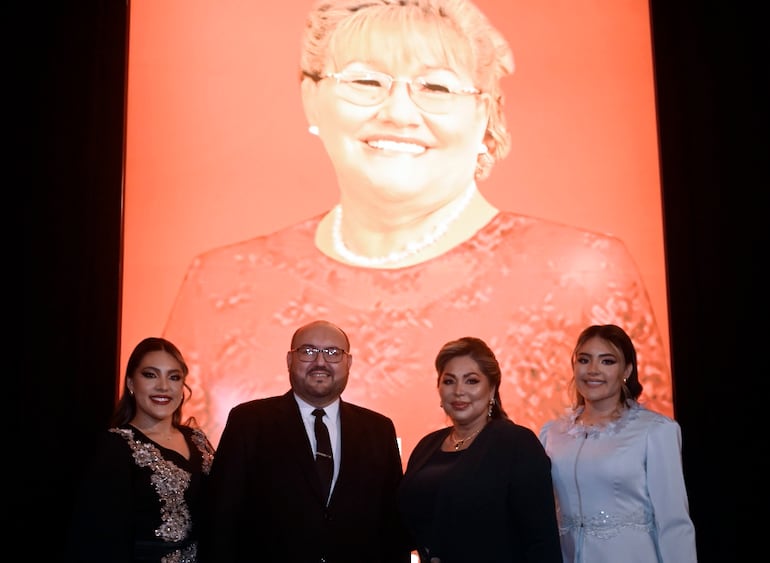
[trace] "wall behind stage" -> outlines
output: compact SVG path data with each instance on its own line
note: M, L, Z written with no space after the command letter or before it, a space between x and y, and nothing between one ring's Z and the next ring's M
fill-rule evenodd
M298 67L300 38L311 0L285 2L266 13L263 2L206 2L134 0L131 4L129 46L121 348L121 366L134 346L144 336L161 333L186 270L195 255L213 247L269 233L327 210L338 200L332 169L318 138L308 134L299 94ZM517 70L504 80L505 110L512 136L512 151L478 187L498 207L614 235L624 241L637 264L650 297L665 351L669 351L665 270L649 13L646 0L584 2L479 0L478 5L511 42ZM435 350L426 351L426 369Z

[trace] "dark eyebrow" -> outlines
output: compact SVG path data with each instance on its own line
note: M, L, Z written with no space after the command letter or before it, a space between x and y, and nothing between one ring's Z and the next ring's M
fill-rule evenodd
M610 352L606 353L600 353L596 355L596 357L601 358L606 358L608 357L615 358L619 357L614 353ZM581 352L577 354L577 357L593 357L594 355L590 353L586 352Z
M441 375L448 375L459 379L466 378L470 376L482 377L480 376L484 375L476 371L470 371L464 373L460 375L458 375L452 372L445 372Z

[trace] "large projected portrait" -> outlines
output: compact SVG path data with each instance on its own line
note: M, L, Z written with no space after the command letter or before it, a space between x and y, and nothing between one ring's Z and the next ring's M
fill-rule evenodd
M644 403L665 414L672 414L651 45L647 2L477 1L488 19L460 29L448 13L445 26L428 29L406 26L397 19L373 28L353 17L329 34L336 13L310 10L312 1L266 5L262 2L204 2L132 0L130 18L124 243L124 275L121 344L123 356L143 337L159 333L176 343L189 361L193 394L186 405L216 445L230 409L242 401L284 393L290 388L285 360L293 330L314 319L328 319L349 333L354 361L343 399L383 412L395 421L405 459L420 436L447 423L438 399L434 358L443 342L464 336L478 336L491 346L503 367L502 401L513 420L535 430L569 406L570 350L581 330L591 323L616 323L628 331L637 345Z

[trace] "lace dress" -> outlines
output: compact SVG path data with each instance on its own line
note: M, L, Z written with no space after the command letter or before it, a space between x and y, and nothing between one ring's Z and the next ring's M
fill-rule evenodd
M582 406L557 420L547 423L541 431L540 438L552 463L552 477L556 499L564 563L691 563L696 561L695 532L690 516L681 462L681 434L678 422L630 402L619 419L603 427L585 426L575 420L582 411Z
M418 265L392 270L372 269L341 264L320 252L313 243L320 216L277 232L205 252L193 261L184 279L163 334L185 351L195 392L184 410L194 416L216 446L230 408L243 401L285 393L288 388L286 354L294 329L320 317L340 325L350 336L354 360L345 399L389 415L402 435L402 456L404 460L421 436L446 424L436 396L435 354L446 341L466 335L481 337L495 350L503 371L501 391L504 406L515 421L536 431L546 421L559 415L569 402L564 389L572 345L585 325L613 322L627 330L637 345L647 402L659 412L672 413L672 395L668 363L647 295L635 265L623 244L616 238L511 213L500 213L470 239L442 255Z

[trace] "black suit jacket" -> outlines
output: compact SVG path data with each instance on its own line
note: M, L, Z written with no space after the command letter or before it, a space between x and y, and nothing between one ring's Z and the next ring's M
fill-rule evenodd
M549 459L537 436L529 429L507 420L497 419L491 421L464 451L438 454L446 460L448 455L458 457L442 472L432 463L451 427L432 432L421 439L412 452L399 491L403 517L423 551L426 546L444 563L561 563L562 559ZM430 497L433 506L424 506Z
M207 492L207 510L200 543L200 560L206 563L250 562L327 563L409 563L410 551L399 517L396 494L403 473L393 420L371 410L340 401L341 456L339 474L328 507L325 505L310 443L293 392L241 404L231 410L217 449Z

